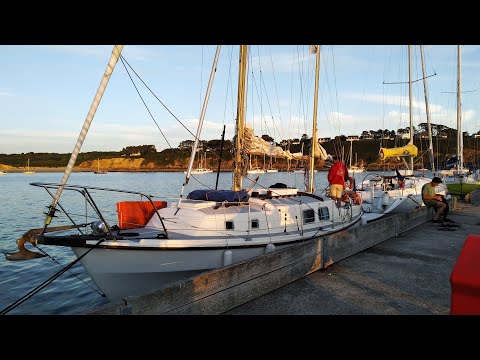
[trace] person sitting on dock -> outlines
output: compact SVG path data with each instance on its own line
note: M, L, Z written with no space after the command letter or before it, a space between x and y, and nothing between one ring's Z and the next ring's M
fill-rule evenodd
M422 190L422 199L426 207L433 207L436 211L433 218L433 222L442 222L447 221L446 217L448 213L449 209L448 203L446 199L441 195L436 194L435 187L439 185L443 181L438 177L434 177L431 182L423 185ZM439 218L443 216L443 221Z

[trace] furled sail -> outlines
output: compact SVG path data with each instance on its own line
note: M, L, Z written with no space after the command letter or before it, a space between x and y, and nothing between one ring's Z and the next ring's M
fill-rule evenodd
M245 125L244 136L244 149L247 154L254 155L267 155L276 158L283 158L292 159L292 155L289 150L284 150L280 147L270 143L260 137L254 135L253 129Z
M307 160L309 155L303 155L303 152L292 153L288 150L284 150L279 146L274 145L276 144L271 144L262 138L255 135L253 130L251 127L245 126L244 135L244 149L247 154L261 156L265 155L276 158L284 158L292 160ZM328 159L329 157L326 150L317 142L315 142L315 158L320 158L324 160Z
M412 144L408 144L402 147L390 148L381 148L379 154L381 159L383 160L389 157L408 156L417 156L418 152L418 148L414 145Z
M323 147L317 140L315 143L314 141L315 150L314 155L315 153L315 158L320 158L323 160L325 160L331 157Z

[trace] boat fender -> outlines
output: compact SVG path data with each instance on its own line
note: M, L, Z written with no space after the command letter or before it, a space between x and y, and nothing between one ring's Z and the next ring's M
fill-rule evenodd
M363 226L367 225L368 220L366 215L362 215L361 218L361 225Z
M233 262L233 255L231 250L225 250L223 254L223 264L224 266L231 265Z
M354 205L361 205L362 203L362 198L360 194L352 191L347 191L349 192L345 192L345 193L342 200L345 202L348 202L350 198L351 199Z
M265 253L273 252L275 249L275 245L271 243L270 243L266 246L265 251Z
M387 206L388 205L389 195L387 192L385 192L382 197L382 204L383 206Z

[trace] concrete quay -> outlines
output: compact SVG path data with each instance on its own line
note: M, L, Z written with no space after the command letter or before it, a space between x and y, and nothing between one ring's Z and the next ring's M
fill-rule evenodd
M426 222L412 229L372 247L317 271L238 307L224 313L230 315L396 315L448 315L450 310L451 289L450 275L466 238L469 234L480 234L480 207L458 201L456 210L452 212L449 217L461 226L452 227L430 222Z

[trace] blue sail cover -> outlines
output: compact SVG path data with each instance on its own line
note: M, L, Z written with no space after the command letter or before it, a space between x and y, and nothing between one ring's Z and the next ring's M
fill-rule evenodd
M247 202L249 198L248 192L242 191L220 190L194 190L188 194L187 199L198 200L204 200L220 202L226 201L229 202Z

